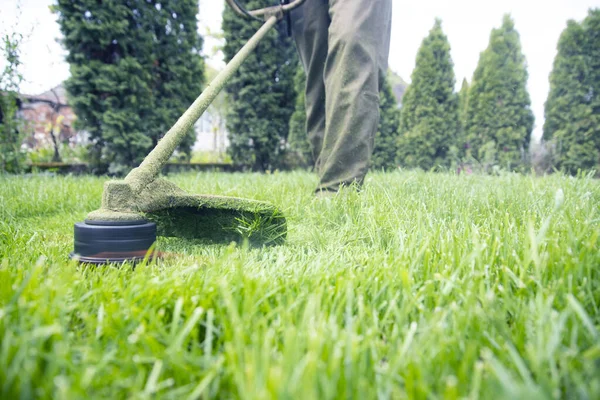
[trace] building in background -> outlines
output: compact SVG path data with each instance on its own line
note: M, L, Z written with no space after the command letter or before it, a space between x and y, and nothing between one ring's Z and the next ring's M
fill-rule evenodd
M76 117L72 109L68 104L66 93L63 84L37 95L20 95L21 105L19 112L19 116L25 121L25 128L27 133L24 145L31 149L37 149L45 147L51 147L61 143L69 144L73 146L85 143L87 135L83 132L79 133L74 130L73 125Z
M210 152L212 153L223 154L229 145L228 135L226 129L225 119L219 111L214 106L209 106L209 107L196 123L194 127L196 134L196 141L193 147L193 151Z
M74 130L74 124L76 116L72 108L69 104L66 90L62 84L40 94L30 95L24 94L20 96L21 104L19 115L25 122L27 135L24 144L29 149L51 148L56 145L65 144L72 146L84 145L88 143L88 136L86 132ZM194 127L197 138L192 150L205 152L224 153L229 145L224 119L214 106L210 106L204 114L197 122Z

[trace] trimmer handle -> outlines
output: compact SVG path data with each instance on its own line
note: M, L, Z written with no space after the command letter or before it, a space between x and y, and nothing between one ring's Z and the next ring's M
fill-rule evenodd
M259 20L266 20L272 16L276 16L278 19L282 19L285 14L303 4L306 0L294 0L286 4L282 4L266 8L248 11L240 4L238 0L226 0L227 4L240 16Z

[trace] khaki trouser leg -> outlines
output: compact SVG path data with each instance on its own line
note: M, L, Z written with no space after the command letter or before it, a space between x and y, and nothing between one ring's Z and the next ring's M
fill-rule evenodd
M325 101L325 84L323 78L324 67L328 49L328 31L330 22L327 0L307 0L300 8L292 12L292 30L300 58L306 74L305 102L306 108L306 126L308 138L313 154L313 158L316 162L315 168L318 174L321 153L326 126Z
M392 0L307 0L294 17L294 32L299 53L307 72L307 130L317 158L317 170L320 176L319 189L336 190L341 186L355 182L361 185L368 170L379 118L379 93L380 81L387 69L392 7ZM309 122L320 120L324 110L324 132L316 132L316 125ZM317 136L322 143L320 152L318 146ZM327 35L326 44L323 39L324 31ZM319 129L323 128L320 122Z

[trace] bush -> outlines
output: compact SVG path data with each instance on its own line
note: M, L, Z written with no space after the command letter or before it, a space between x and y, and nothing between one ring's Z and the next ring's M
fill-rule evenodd
M17 115L20 102L19 97L19 88L23 78L18 70L21 64L20 55L20 47L23 37L20 33L5 33L0 40L0 52L6 60L5 68L0 73L0 172L18 173L23 171L25 158L25 154L22 148L22 144L24 137L23 131L24 125Z

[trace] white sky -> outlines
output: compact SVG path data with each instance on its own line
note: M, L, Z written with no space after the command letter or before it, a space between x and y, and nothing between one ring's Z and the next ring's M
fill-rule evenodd
M479 58L479 53L486 48L491 29L500 25L504 13L511 13L521 36L522 45L529 67L529 89L536 121L534 137L540 137L543 123L543 110L549 87L548 78L556 52L557 41L568 19L583 20L589 8L600 7L600 0L502 0L496 1L474 0L429 0L411 1L393 0L393 23L390 59L390 67L409 82L418 48L437 17L442 18L444 30L450 40L458 88L464 77L470 80ZM69 76L68 66L64 61L65 52L56 41L61 35L54 15L50 13L49 6L54 0L0 0L0 34L15 29L29 36L22 49L23 72L26 82L21 86L24 93L39 93L57 85ZM200 0L200 32L205 35L208 29L219 32L224 0ZM205 36L205 52L210 58L209 63L216 66L223 65L220 53L215 54L213 48L219 42ZM22 11L16 10L19 3Z

